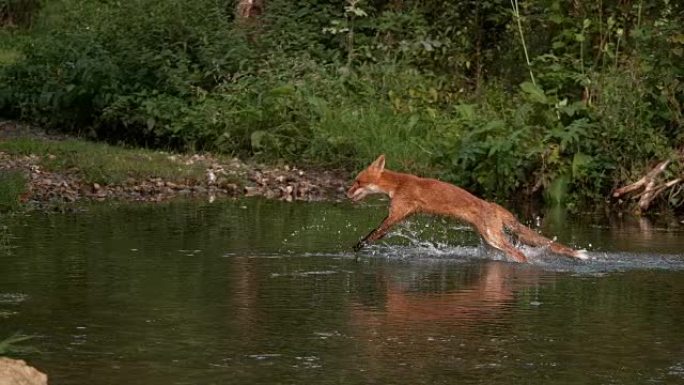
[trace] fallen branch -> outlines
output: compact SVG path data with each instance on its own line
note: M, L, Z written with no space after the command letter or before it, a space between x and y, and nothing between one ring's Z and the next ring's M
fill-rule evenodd
M640 189L645 186L645 190L643 194L646 194L653 189L654 179L665 170L671 161L667 160L662 162L657 165L644 176L636 182L618 189L612 194L613 198L617 198L621 197L621 196Z
M638 195L640 196L639 203L639 208L643 211L647 210L653 200L664 191L682 182L682 178L677 178L663 184L655 188L651 187L650 189L648 188L641 194Z
M639 193L632 196L633 200L638 198L638 206L641 212L646 211L654 200L662 193L667 190L672 188L677 185L684 182L683 177L678 177L661 184L657 184L657 178L665 171L672 161L671 159L660 162L645 175L637 181L633 183L617 189L612 194L612 198L620 198L627 194L641 190ZM684 159L684 146L677 153L676 160L680 160Z

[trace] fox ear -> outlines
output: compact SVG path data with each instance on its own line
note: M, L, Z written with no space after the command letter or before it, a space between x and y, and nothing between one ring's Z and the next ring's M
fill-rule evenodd
M368 167L379 171L383 171L385 166L385 156L386 155L382 154Z

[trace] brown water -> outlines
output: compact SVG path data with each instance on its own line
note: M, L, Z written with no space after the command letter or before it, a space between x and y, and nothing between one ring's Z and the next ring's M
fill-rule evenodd
M421 218L398 230L389 241L365 251L357 262L349 247L383 218L385 207L380 203L356 207L346 204L292 204L255 200L207 204L187 202L164 205L91 206L70 214L36 214L2 219L0 238L0 339L19 331L36 337L27 343L39 350L19 356L49 374L52 384L558 384L684 384L684 232L681 227L652 224L631 219L545 218L541 230L568 243L592 249L590 262L573 262L528 249L533 264L524 265L495 261L502 258L482 248L476 235L453 222Z

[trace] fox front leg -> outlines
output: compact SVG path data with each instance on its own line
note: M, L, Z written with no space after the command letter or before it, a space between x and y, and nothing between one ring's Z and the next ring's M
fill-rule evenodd
M390 213L377 228L372 231L357 243L353 248L354 251L358 251L368 244L384 237L391 228L411 214L414 211L410 209L406 209L400 210L396 208L399 206L392 205L390 208Z
M379 227L373 230L352 247L354 251L358 251L372 242L381 238L388 232L390 228L394 223L389 223L389 215L381 224Z

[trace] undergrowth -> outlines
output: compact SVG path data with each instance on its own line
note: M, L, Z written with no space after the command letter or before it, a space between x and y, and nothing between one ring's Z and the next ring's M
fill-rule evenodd
M387 153L389 167L447 179L488 198L542 198L551 203L601 203L615 187L635 180L652 162L670 157L684 144L682 129L684 26L682 5L669 1L574 3L567 7L554 0L539 3L518 1L452 2L328 0L304 1L271 0L261 18L248 24L234 21L234 2L137 0L122 2L59 0L37 6L29 28L5 28L0 39L0 115L100 140L183 151L211 151L272 162L282 161L358 170L381 153ZM78 149L64 158L62 167L84 167L95 181L100 174L120 180L135 169L136 159L121 158L127 172L117 175L90 155L87 149ZM679 207L684 199L674 195L665 203ZM680 165L667 172L675 176Z

